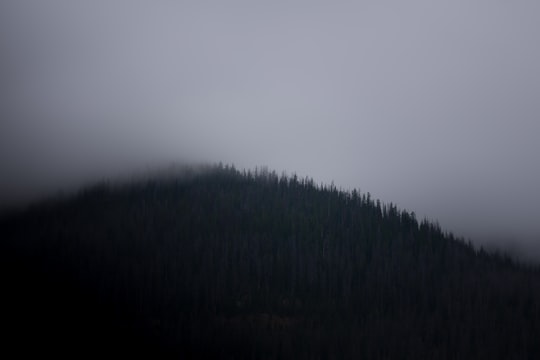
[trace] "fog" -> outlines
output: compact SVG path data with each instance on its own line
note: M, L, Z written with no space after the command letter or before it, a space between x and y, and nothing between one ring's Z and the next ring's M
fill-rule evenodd
M241 168L263 165L280 172L295 173L347 189L357 188L429 219L438 220L442 227L482 243L492 239L515 239L506 245L540 253L536 246L540 233L540 164L537 157L540 152L540 3L536 1L421 0L401 1L251 1L3 0L0 4L0 200L3 206L117 174L175 162L225 162Z

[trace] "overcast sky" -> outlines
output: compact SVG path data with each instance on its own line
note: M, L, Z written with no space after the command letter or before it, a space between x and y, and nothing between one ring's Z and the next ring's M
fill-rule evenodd
M32 194L137 168L175 161L222 161L242 167L265 165L278 171L295 172L348 189L357 188L385 201L416 212L418 218L438 219L442 226L461 234L513 234L526 237L540 236L540 1L465 0L280 1L64 0L1 0L0 5L0 197L6 203L21 194Z

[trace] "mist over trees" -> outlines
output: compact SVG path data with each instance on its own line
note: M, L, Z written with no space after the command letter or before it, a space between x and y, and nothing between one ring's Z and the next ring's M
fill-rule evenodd
M54 199L1 217L0 225L3 298L2 325L6 346L22 353L47 353L65 355L103 354L106 350L116 354L179 355L188 358L277 358L460 359L468 358L527 359L540 357L540 268L516 262L506 254L486 252L445 231L432 222L417 220L415 214L371 198L370 193L341 191L333 185L315 184L312 179L281 175L268 170L240 171L233 167L218 165L201 170L185 169L182 175L153 177L125 184L99 184L62 199Z

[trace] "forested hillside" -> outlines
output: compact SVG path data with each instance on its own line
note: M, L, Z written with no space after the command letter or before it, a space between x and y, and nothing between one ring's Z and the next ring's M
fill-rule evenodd
M119 185L96 185L64 199L54 199L2 217L0 226L2 273L2 344L20 354L97 355L177 355L182 358L333 359L345 358L370 359L540 359L540 272L536 268L515 263L509 257L488 253L442 231L436 224L417 220L414 214L371 199L369 193L339 191L332 185L315 185L312 180L283 176L267 171L244 172L221 166Z

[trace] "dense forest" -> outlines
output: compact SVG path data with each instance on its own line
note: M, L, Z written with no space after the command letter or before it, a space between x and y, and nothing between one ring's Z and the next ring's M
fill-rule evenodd
M276 174L267 170L240 171L231 166L218 165L204 168L184 168L181 173L157 176L123 183L100 183L71 195L43 201L25 209L4 214L0 220L2 305L1 309L2 349L20 354L54 354L60 356L119 355L175 356L179 358L334 359L540 359L540 272L538 267L521 264L502 254L488 252L475 247L427 220L418 221L414 214L370 198L371 194L338 190L334 185L319 185L308 179Z

